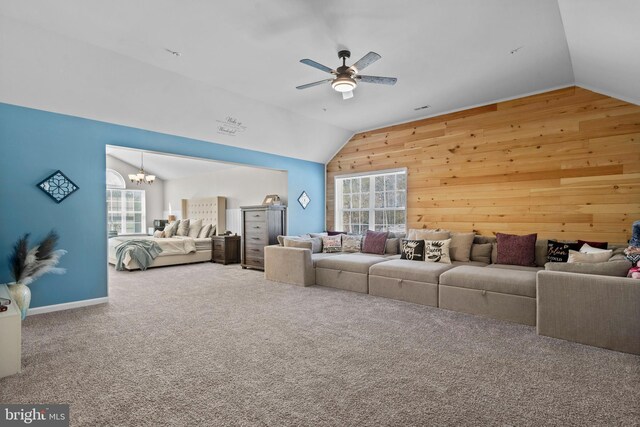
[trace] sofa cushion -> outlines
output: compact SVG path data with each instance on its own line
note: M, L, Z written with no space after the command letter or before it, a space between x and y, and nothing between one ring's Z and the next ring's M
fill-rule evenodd
M499 264L492 264L488 266L486 266L487 268L496 269L514 270L517 271L536 272L544 269L543 267L539 267L535 266L534 267L522 266L511 265Z
M578 240L577 244L580 248L581 247L585 244L587 244L592 247L594 248L603 249L608 249L608 242L594 242L590 241Z
M388 232L384 231L383 232L379 232L368 230L366 234L362 248L362 253L380 254L384 254L387 240Z
M320 252L322 253L314 253L311 255L311 259L314 267L315 267L317 262L322 259L335 256L340 256L341 254L340 252L334 253L326 253Z
M384 253L388 255L394 255L399 254L399 243L400 239L395 237L391 237L386 239L385 246L385 251Z
M382 262L371 266L369 270L369 274L379 276L436 284L438 283L439 276L444 272L454 267L452 264L433 263L421 262L414 262L410 260L401 259Z
M536 297L536 275L537 271L525 271L510 269L468 266L459 266L440 274L440 285L489 291L499 293L524 296L534 298Z
M598 252L586 253L570 250L569 253L568 263L592 263L607 262L611 258L612 254L612 250L603 250L602 252Z
M479 244L496 243L497 239L493 236L488 236L476 235L474 238L474 242L475 244Z
M548 239L538 239L535 244L535 265L539 267L543 267L548 261L547 257L548 255Z
M489 243L478 244L474 243L471 248L470 261L474 262L478 262L486 264L491 264L491 255L493 244Z
M536 266L536 244L537 234L519 235L506 234L502 233L497 233L497 255L496 264L503 264L529 266Z
M464 261L462 262L470 261L470 255L471 249L475 236L475 232L466 233L462 233L452 232L451 235L450 254L451 260L456 261Z
M554 262L550 262L545 265L545 270L586 274L591 274L607 276L622 277L626 277L628 271L632 266L631 262L624 260L612 261L593 263L576 263Z
M284 247L293 247L297 248L308 249L312 251L313 253L313 244L311 240L309 239L301 239L285 238L284 241Z
M385 257L379 256L369 256L365 254L342 254L338 256L322 258L315 263L316 268L321 268L345 271L364 274L368 274L370 266L374 265L374 264L386 261Z

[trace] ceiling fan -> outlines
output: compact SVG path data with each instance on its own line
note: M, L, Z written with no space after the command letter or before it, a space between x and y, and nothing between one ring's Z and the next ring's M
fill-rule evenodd
M353 97L353 91L357 86L358 82L393 85L397 82L397 78L362 75L359 72L381 58L380 54L371 51L351 66L346 66L346 59L350 57L351 53L347 50L342 50L338 52L338 57L343 60L343 64L334 70L310 59L302 59L300 62L323 71L334 75L335 77L295 87L300 90L330 82L333 89L342 93L343 99L349 99Z

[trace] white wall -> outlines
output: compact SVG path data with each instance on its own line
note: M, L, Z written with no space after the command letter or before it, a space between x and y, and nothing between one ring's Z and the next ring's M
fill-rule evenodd
M125 179L126 188L130 189L145 190L146 212L146 227L152 227L154 219L166 219L164 212L164 191L165 181L157 177L153 184L145 184L137 185L127 180L128 174L137 172L139 166L134 166L120 160L109 155L106 155L106 167L114 170L120 173Z
M287 173L283 172L257 168L239 166L207 174L186 178L165 181L164 186L165 213L168 213L168 207L170 202L174 214L180 218L181 200L183 199L222 196L226 197L227 205L227 227L230 231L240 233L238 221L232 221L238 214L240 206L255 205L260 205L267 194L278 194L281 198L283 204L288 204Z

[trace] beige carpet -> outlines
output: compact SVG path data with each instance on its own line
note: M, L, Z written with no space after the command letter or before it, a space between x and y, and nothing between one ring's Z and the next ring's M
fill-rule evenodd
M640 421L640 357L537 336L533 328L359 294L319 287L304 288L264 281L261 272L208 263L195 265L160 268L142 272L116 272L110 267L110 304L29 317L23 327L23 374L0 380L0 403L71 403L72 425L156 426L279 425L337 426L388 425L638 425Z

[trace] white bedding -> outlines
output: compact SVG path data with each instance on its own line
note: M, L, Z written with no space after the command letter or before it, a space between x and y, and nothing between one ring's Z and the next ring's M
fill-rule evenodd
M181 236L170 238L155 238L151 236L120 236L109 239L109 256L115 258L115 248L120 244L128 240L135 239L151 240L157 243L162 250L158 257L177 255L184 255L198 251L197 250L196 240L205 240L209 243L207 249L210 250L211 246L210 239L195 239Z

